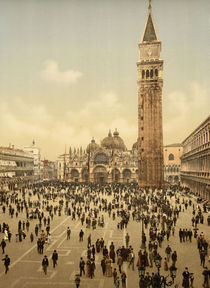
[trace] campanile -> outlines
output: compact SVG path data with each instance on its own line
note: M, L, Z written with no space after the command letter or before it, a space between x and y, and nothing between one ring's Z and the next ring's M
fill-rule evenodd
M163 167L163 141L162 118L162 92L163 82L162 77L163 65L163 61L160 57L161 45L156 29L152 13L151 0L150 1L147 17L142 37L139 45L139 59L137 63L138 77L138 157L138 183L140 187L155 187L159 188L163 187L164 182Z

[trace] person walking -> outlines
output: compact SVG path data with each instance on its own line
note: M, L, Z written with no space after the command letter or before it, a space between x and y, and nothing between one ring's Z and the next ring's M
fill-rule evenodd
M102 272L104 276L105 275L106 269L106 263L105 262L106 258L104 256L102 260L101 261Z
M56 264L57 266L58 254L56 250L55 249L52 255L53 264L53 268L55 268Z
M77 274L75 280L76 288L79 288L80 284L80 278L79 274Z
M128 248L130 237L128 233L127 233L125 237L126 247L127 248Z
M83 241L84 233L82 229L81 228L79 235L79 241L82 242Z
M120 280L118 276L116 278L115 284L115 288L119 288L120 286Z
M0 245L2 248L2 254L6 253L5 252L6 242L3 238L0 244Z
M7 254L5 257L5 258L2 259L2 261L4 261L5 270L5 274L7 274L8 270L9 272L10 259Z
M49 264L49 262L47 256L45 255L42 261L42 264L43 270L45 274L46 276L47 274L47 268Z
M171 253L172 251L171 247L168 245L165 250L167 260L169 263Z
M85 261L83 260L83 256L82 258L81 256L79 265L80 271L80 277L83 275L81 274L85 275Z
M126 288L126 279L127 277L125 272L123 271L121 275L122 284L122 288Z
M67 231L67 240L70 240L71 230L68 226Z
M187 288L189 288L190 283L189 285L190 274L187 267L185 267L185 271L182 273L183 279L182 283L182 287Z
M121 255L119 254L117 259L117 263L119 270L120 274L121 272L121 268L123 263L123 259Z

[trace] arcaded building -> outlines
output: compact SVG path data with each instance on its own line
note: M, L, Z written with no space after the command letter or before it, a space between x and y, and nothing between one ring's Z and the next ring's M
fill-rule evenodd
M181 181L183 186L189 187L191 191L204 198L210 201L210 115L208 118L199 125L182 143L183 147L183 154L181 158Z
M0 190L5 190L17 188L21 187L22 184L26 184L32 182L34 179L34 159L32 154L25 152L24 151L20 149L15 149L13 145L12 147L0 147Z
M151 2L150 2L145 26L139 46L139 59L137 63L138 77L138 157L138 182L140 187L157 187L161 188L164 184L163 157L163 140L162 117L162 93L163 81L162 77L163 65L163 61L160 57L161 45L154 22L152 12Z

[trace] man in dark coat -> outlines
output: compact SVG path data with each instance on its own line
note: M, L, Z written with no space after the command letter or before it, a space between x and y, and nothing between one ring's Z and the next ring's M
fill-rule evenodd
M82 272L85 276L85 270L84 269L85 265L85 261L83 260L83 256L82 258L81 256L79 265L80 271L80 276L82 276Z
M107 258L103 257L102 261L101 259L101 264L103 275L105 275L106 270L106 266L105 259Z
M56 264L57 266L58 254L56 250L55 249L52 255L53 264L53 268L55 268Z
M0 245L2 248L2 252L4 255L5 251L6 243L4 239L3 238Z
M47 256L45 255L42 261L42 265L44 273L47 275L47 268L49 264L49 262Z
M184 272L182 274L183 278L182 287L187 288L189 288L189 282L190 274L187 267L186 267Z
M2 259L2 261L4 261L5 270L5 274L7 274L8 270L9 272L10 259L7 254L5 257L5 258Z

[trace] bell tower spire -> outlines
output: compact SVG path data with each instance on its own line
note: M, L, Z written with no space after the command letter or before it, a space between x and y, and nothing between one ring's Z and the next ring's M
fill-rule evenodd
M148 10L146 21L141 40L139 44L139 61L137 62L138 78L138 155L138 164L139 178L138 182L140 187L162 187L164 183L163 174L163 143L162 120L162 90L163 82L162 77L163 61L160 57L161 47L161 43L158 36L152 13L151 0L150 0Z

